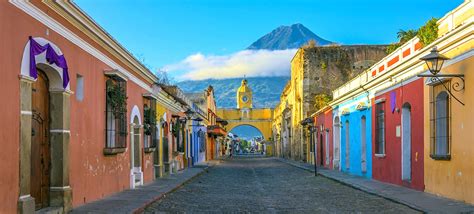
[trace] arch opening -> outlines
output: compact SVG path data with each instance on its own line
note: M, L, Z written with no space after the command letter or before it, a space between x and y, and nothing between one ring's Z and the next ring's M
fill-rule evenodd
M263 153L265 150L264 145L265 139L262 131L256 127L248 124L241 124L243 125L238 125L229 130L229 135L232 139L233 147L233 152L238 154L259 153Z

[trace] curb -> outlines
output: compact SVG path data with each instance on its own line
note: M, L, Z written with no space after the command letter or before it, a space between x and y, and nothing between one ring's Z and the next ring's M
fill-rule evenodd
M209 169L219 164L220 162L219 160L218 162L212 165L208 165L207 167L203 168L203 170L195 175L177 185L170 190L163 193L147 202L140 207L133 210L131 213L137 214L139 213L143 213L145 209L154 203L165 197L166 195L176 191L177 190L186 184L190 182L196 178L202 175L203 173L208 172Z
M318 172L317 174L323 177L344 185L364 192L373 195L380 197L393 202L399 204L403 205L420 212L424 213L428 213L429 211L421 208L415 205L407 203L403 201L389 197L371 190L354 184L337 179L336 178L325 175ZM298 164L287 161L280 158L276 158L276 160L285 163L294 167L314 173L314 170L298 165Z

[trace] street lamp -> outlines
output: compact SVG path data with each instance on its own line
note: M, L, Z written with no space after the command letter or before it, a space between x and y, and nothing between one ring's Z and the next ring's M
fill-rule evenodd
M445 60L448 60L449 58L439 53L436 47L433 47L430 53L419 59L425 62L431 74L420 74L416 76L421 77L426 77L430 78L431 82L437 82L443 85L443 86L450 95L452 97L461 104L466 105L455 96L453 94L450 87L449 87L439 78L459 78L461 82L456 82L452 84L452 89L458 92L464 89L464 85L465 83L464 78L464 74L438 74L441 70Z

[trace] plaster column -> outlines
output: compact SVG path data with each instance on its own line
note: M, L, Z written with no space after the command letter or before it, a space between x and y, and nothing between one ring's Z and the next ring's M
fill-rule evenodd
M31 197L30 192L31 188L30 184L31 166L31 145L32 123L32 84L35 80L33 78L25 76L20 76L20 114L21 112L20 121L20 141L19 150L20 166L19 186L18 213L35 213L35 203L34 198Z
M69 153L70 131L70 97L71 93L67 91L50 91L50 115L51 119L50 134L51 156L51 168L50 207L63 207L64 211L67 212L72 209L72 190L69 184Z

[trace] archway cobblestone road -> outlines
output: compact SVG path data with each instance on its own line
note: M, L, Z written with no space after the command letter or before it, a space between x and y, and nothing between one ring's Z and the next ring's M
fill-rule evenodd
M146 209L144 213L157 213L164 212L179 213L183 212L190 213L232 213L236 212L267 213L361 213L416 213L418 212L405 206L390 201L343 185L323 177L316 177L311 173L270 158L235 158L226 160L172 193L168 194L162 199L154 203Z

